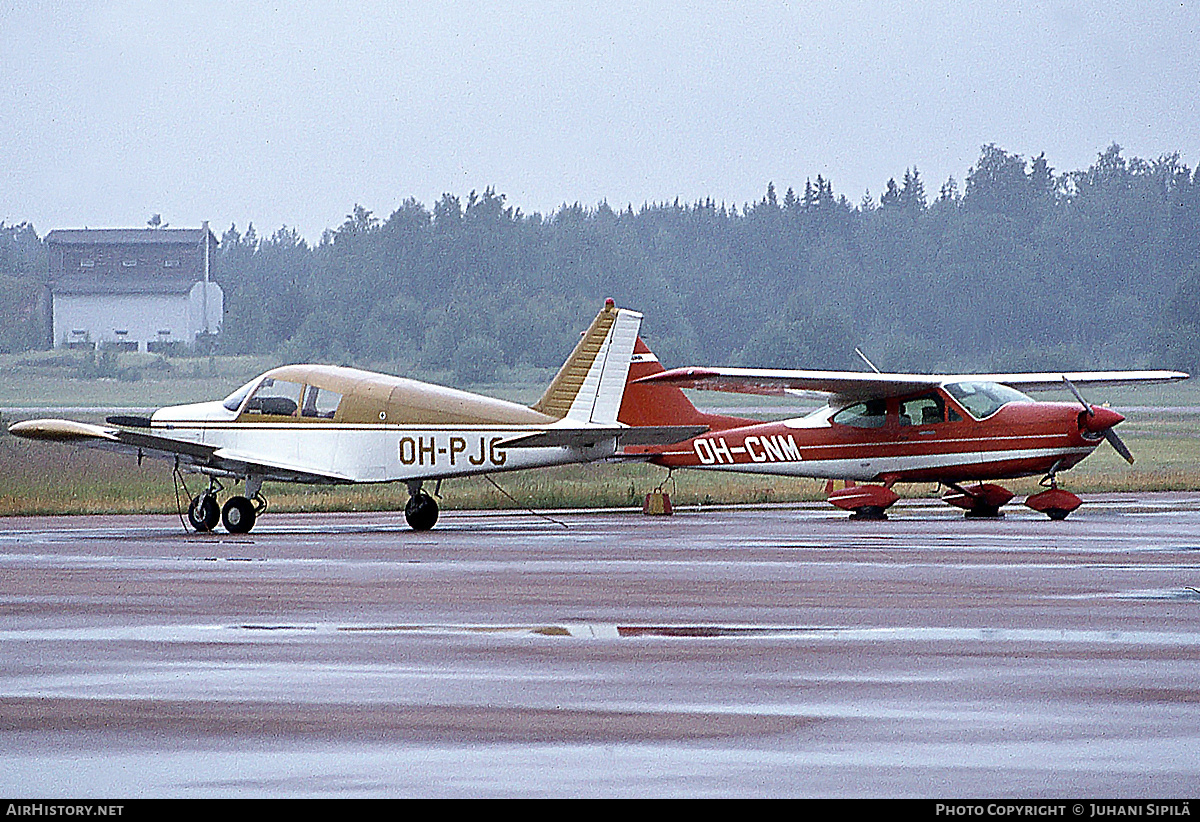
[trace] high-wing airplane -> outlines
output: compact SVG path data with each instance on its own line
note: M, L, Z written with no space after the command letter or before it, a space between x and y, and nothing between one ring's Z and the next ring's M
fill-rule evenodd
M417 531L432 528L438 518L438 503L421 488L425 481L597 460L613 455L620 445L676 442L703 431L702 425L631 428L616 422L642 314L616 307L609 298L539 401L531 407L423 382L349 368L320 365L287 365L267 371L221 401L166 407L147 417L109 416L107 426L58 419L23 421L9 427L11 434L29 439L73 443L174 459L177 469L208 475L209 487L191 500L187 516L195 531L211 531L220 521L230 533L248 533L267 503L260 492L264 481L322 484L406 482L410 497L404 510L408 524ZM222 479L245 483L243 492L218 505Z
M646 345L638 339L619 420L630 425L707 425L710 430L679 444L625 447L622 453L673 469L682 467L827 479L828 501L860 518L886 518L886 509L899 498L892 486L898 482L937 482L948 489L944 501L966 510L968 516L996 516L1013 495L1007 488L987 481L1041 475L1047 490L1028 497L1025 504L1053 519L1063 519L1082 503L1078 496L1058 487L1058 474L1082 461L1104 439L1129 462L1134 459L1113 429L1125 418L1109 408L1088 403L1076 386L1153 384L1188 379L1188 374L1171 371L1130 371L957 375L931 375L735 368L680 368L666 371ZM767 395L799 394L823 397L828 404L806 416L772 422L700 413L682 392L685 388ZM1036 402L1022 392L1052 389L1069 390L1078 402ZM834 491L834 480L845 480L845 488Z

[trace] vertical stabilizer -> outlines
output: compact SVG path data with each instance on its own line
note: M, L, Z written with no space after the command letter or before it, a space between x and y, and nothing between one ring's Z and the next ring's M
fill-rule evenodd
M540 400L531 407L552 417L569 419L575 422L608 425L615 424L622 402L635 344L638 338L642 317L640 313L617 308L610 298L583 336Z
M696 424L708 426L712 430L720 430L754 424L759 421L744 418L704 413L696 408L681 389L671 385L637 384L637 380L660 373L665 370L651 350L639 336L636 342L626 388L618 418L621 423L634 427Z

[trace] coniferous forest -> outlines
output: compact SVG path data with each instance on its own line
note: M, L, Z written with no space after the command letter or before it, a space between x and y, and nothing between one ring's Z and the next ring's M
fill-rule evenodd
M444 196L430 207L411 199L385 217L358 205L314 246L285 226L268 235L233 223L222 234L215 277L225 290L226 318L218 349L223 353L274 353L282 360L359 364L393 371L451 369L460 383L488 382L517 365L557 366L606 297L646 314L642 333L666 365L721 364L838 369L859 367L852 350L860 346L885 371L1162 367L1200 371L1200 168L1191 171L1174 153L1151 160L1125 157L1115 144L1085 170L1058 172L1041 156L1029 159L988 144L960 184L952 178L931 191L916 167L854 204L820 176L782 188L769 183L761 200L740 207L712 201L625 207L564 205L551 214L525 213L496 190ZM0 225L0 354L46 347L39 302L46 276L46 257L34 227Z

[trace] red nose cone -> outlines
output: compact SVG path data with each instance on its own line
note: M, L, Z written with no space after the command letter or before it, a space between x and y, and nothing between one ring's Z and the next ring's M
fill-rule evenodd
M1086 429L1094 433L1100 433L1124 421L1125 417L1111 409L1092 405L1093 414L1084 414L1083 419L1083 424Z

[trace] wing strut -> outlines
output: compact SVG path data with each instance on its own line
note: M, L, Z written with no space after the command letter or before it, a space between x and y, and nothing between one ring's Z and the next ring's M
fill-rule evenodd
M862 351L859 347L855 347L854 352L877 374L882 373Z

